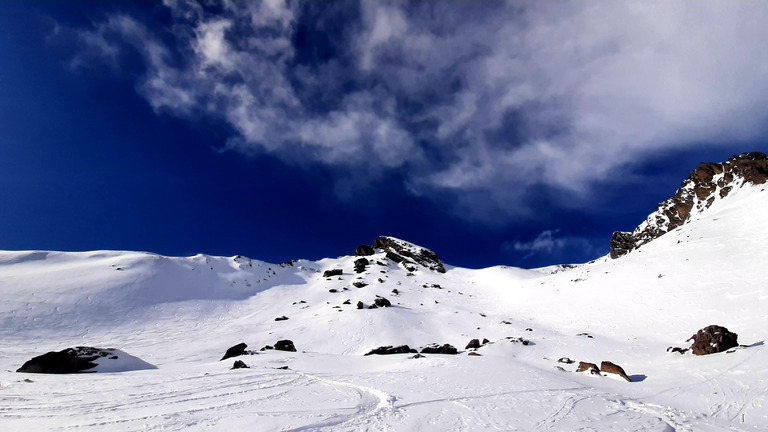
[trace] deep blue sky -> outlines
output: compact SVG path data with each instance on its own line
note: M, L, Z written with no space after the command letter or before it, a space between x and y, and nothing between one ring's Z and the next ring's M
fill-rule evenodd
M522 3L330 3L240 3L233 7L164 6L160 3L34 2L0 2L0 249L94 250L99 249L143 250L169 255L244 255L272 262L344 255L379 235L393 235L432 248L449 264L476 267L504 264L528 267L590 260L606 253L612 231L633 229L662 200L670 196L699 161L720 161L744 151L768 151L765 128L768 60L761 26L751 22L767 15L760 3L741 13L716 2L672 13L670 28L656 26L655 17L670 12L651 7L640 21L618 2L599 13L632 23L625 29L595 27L596 12L583 3L562 3L557 10ZM676 31L690 36L680 47L675 44ZM707 47L703 56L690 44Z

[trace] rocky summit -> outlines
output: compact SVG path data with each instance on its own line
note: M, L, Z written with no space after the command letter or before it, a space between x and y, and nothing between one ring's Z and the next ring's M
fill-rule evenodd
M405 264L407 267L410 263L412 269L416 269L416 264L441 273L446 272L443 262L439 259L436 253L430 250L402 240L393 237L381 236L375 239L372 245L373 249L379 249L385 252L387 257L393 261Z
M660 203L655 211L632 232L614 232L610 240L610 257L616 259L690 221L692 216L700 213L711 206L716 200L726 197L730 192L747 184L764 184L768 179L768 156L757 151L734 156L722 163L701 163L690 174L673 196Z

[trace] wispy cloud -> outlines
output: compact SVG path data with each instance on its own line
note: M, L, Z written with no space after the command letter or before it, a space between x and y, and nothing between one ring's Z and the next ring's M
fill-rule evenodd
M768 3L744 1L594 2L427 2L409 3L379 2L345 3L344 19L335 16L343 8L273 0L261 2L227 2L210 9L199 3L167 1L172 21L164 25L115 14L89 29L78 29L83 49L79 64L96 55L114 65L123 49L133 49L144 60L146 73L136 87L156 111L188 118L205 115L225 121L236 133L226 146L239 152L264 152L299 162L338 168L362 183L392 168L404 173L405 185L415 195L452 197L461 216L489 220L528 213L534 197L532 191L542 187L571 194L571 205L587 195L595 182L658 151L708 142L725 146L763 136L768 129L768 44ZM327 25L327 21L346 26L321 48L333 48L334 55L304 62L307 49L294 43L301 27Z
M604 239L591 239L569 235L562 235L559 229L553 230L545 230L538 234L533 240L527 241L507 241L502 244L502 249L508 253L521 256L520 260L525 261L537 256L539 257L556 258L560 256L575 256L592 257L601 252L605 252L603 248L595 246L595 240L605 243Z

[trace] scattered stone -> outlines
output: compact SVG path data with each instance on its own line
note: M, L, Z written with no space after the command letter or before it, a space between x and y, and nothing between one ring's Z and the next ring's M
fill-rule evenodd
M290 340L280 340L275 344L274 349L277 350L282 351L295 352L297 351L294 345L294 343Z
M391 307L391 302L387 299L383 297L377 297L374 302L376 307Z
M630 378L626 374L622 367L609 361L601 361L600 371L607 373L610 373L618 375L626 380L626 381L631 382Z
M575 363L575 361L567 357L563 357L563 358L558 359L558 363L570 364Z
M275 318L275 321L282 321L290 319L286 316L283 316Z
M332 293L336 293L339 291L336 289L330 289L329 292Z
M366 268L370 263L368 259L364 258L360 258L354 261L354 268L356 273L360 273L364 272Z
M682 355L689 351L689 349L687 348L675 347L671 347L671 346L667 348L667 352L676 352L681 354Z
M249 366L241 360L236 360L233 365L232 369L249 368Z
M274 369L279 370L287 370L290 368L287 366L282 366L278 367L274 368Z
M490 343L490 341L486 338L483 339L481 344L484 345Z
M372 350L364 356L373 355L386 355L393 354L414 353L414 354L418 352L407 345L402 345L397 347L389 346L382 346Z
M593 336L587 333L581 333L577 334L577 336L581 336L592 339L593 337Z
M534 330L531 328L526 328L525 331L533 332L532 331Z
M465 349L477 349L481 347L479 339L471 339L467 345L466 345Z
M511 325L512 323L508 321L502 321L499 323L507 325Z
M259 350L261 351L272 350L274 350L274 347L270 345L267 345L263 347Z
M391 292L395 295L399 295L399 290L395 288L395 290L394 288Z
M243 343L240 343L227 349L224 355L220 361L233 357L242 356L245 352L246 347L247 349L247 344Z
M351 304L351 300L349 299L345 301L341 304L345 305L349 305Z
M438 344L431 344L424 347L421 351L421 353L426 354L448 354L453 355L458 354L458 350L450 344L445 344L441 346Z
M479 353L473 351L468 353L468 356L483 356Z
M375 253L374 249L371 246L363 244L356 248L354 255L357 256L369 256L374 254Z
M379 307L375 304L373 304L369 306L368 309L376 309Z
M527 345L531 344L531 342L521 337L506 337L510 342L515 343L520 343L527 346Z
M353 282L355 283L351 284L357 288L362 288L366 286L368 286L368 284L364 282L358 281L360 282Z
M711 325L700 330L688 339L688 341L694 340L690 348L695 355L706 355L725 351L738 346L738 335L721 326Z
M364 309L364 305L365 306L362 301L358 301L356 306L358 310L359 309Z
M596 364L587 362L584 362L580 361L578 366L576 372L583 372L587 371L591 374L595 375L599 375L600 371Z
M326 270L323 274L323 278L328 278L334 276L339 276L343 274L343 270L341 269L333 269L329 270Z
M418 353L413 356L412 356L408 358L413 359L425 358L427 357L419 353Z

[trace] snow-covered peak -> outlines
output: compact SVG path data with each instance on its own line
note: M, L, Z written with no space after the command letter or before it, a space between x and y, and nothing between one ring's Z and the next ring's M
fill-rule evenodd
M746 186L760 185L768 181L768 155L754 152L734 156L722 163L702 163L694 170L690 174L673 196L660 203L655 211L648 216L633 232L614 232L610 242L610 256L615 259L651 241L680 226L704 216L716 201L736 199L734 192Z

